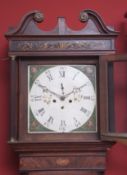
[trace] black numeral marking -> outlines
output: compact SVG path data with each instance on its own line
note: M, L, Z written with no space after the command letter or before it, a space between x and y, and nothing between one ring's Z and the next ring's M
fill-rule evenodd
M34 82L38 87L42 88L43 87L40 82L39 80L35 80L35 82Z
M49 70L45 72L46 75L49 81L53 80L53 78L50 71Z
M60 77L65 78L65 71L64 67L61 67L59 71Z
M73 121L74 119L74 125L77 127L81 126L81 124L74 116Z
M87 116L89 116L90 115L90 111L83 107L81 107L80 111L82 112Z
M42 118L45 112L45 109L43 108L41 108L37 110L36 115L39 116L39 114Z
M64 132L66 129L66 122L63 120L61 120L59 128L59 132L60 131Z
M80 111L83 111L81 112L86 113L87 111L88 110L83 107L81 107Z
M95 96L83 96L82 94L82 99L87 100L95 101Z
M48 120L43 124L48 127L52 124L53 124L54 119L53 118L51 115Z
M75 80L78 75L80 72L79 72L75 73L75 74L72 79L73 80Z
M83 96L81 97L85 100L90 100L92 98L89 96Z
M96 99L96 97L95 96L91 96L91 101L95 101Z
M31 95L31 100L30 98L31 102L41 101L42 100L42 96L40 95L41 96Z

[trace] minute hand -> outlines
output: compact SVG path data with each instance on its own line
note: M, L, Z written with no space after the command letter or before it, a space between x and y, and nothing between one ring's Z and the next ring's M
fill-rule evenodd
M89 84L87 83L84 84L77 89L81 89L80 90Z
M64 95L64 98L66 98L71 95L71 94L75 92L75 90L80 90L84 87L87 86L87 83L83 84L82 86L78 87L74 87L72 91L67 94Z
M44 92L48 92L54 95L60 99L61 99L61 95L58 94L48 89L46 86L40 85L40 86L43 90Z
M48 89L47 89L50 93L54 95L60 99L61 99L62 96Z

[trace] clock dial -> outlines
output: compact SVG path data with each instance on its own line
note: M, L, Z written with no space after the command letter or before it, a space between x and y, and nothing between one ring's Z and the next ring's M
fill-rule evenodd
M32 84L29 88L29 98L28 103L33 116L39 123L39 124L52 131L59 132L71 132L81 127L89 120L93 113L96 105L96 97L95 88L93 85L92 81L81 69L82 66L78 65L78 66L59 65L51 67L45 66L41 66L44 67L43 71L40 71L36 78L34 80ZM93 69L88 66L84 65L83 67L87 72L88 74L92 73ZM30 111L29 114L30 116Z

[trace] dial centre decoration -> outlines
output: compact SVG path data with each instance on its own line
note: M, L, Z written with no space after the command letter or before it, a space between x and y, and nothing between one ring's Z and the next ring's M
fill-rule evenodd
M95 65L51 65L53 66L45 65L30 65L28 68L28 80L29 84L28 91L28 118L29 122L28 129L29 132L56 132L60 133L67 132L96 132L97 113L96 106L96 69Z

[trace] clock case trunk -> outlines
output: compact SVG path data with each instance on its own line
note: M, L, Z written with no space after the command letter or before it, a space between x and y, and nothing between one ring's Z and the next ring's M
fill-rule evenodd
M19 170L21 174L35 175L44 175L42 174L51 175L58 174L62 175L67 174L96 175L103 174L105 169L105 161L106 149L111 146L114 142L102 141L102 133L106 133L107 129L107 117L106 119L108 103L105 94L108 90L106 84L107 79L103 70L103 55L113 54L115 52L114 39L119 33L106 26L100 16L95 12L91 10L83 10L80 15L80 21L86 24L82 30L74 31L67 26L64 18L58 18L58 25L51 31L42 31L37 25L37 23L43 21L44 17L43 14L37 11L33 11L25 15L17 28L9 30L6 36L9 41L9 49L8 54L10 58L11 70L11 83L10 124L11 122L10 131L10 138L9 142L17 153L18 151L19 159ZM27 130L27 66L30 64L46 64L92 64L96 65L97 73L97 101L98 121L97 123L98 129L97 133L51 133L29 134Z

